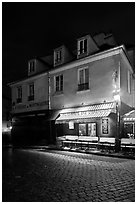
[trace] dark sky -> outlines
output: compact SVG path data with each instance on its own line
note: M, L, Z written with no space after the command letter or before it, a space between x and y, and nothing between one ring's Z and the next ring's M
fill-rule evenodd
M43 2L39 3L33 2L29 3L25 2L3 2L2 5L2 73L2 81L4 87L6 83L20 79L27 75L27 61L36 56L44 56L50 53L52 53L53 49L63 44L76 43L76 39L86 34L90 34L92 36L100 32L112 32L118 44L126 44L135 46L135 2L129 3L116 3L99 3L88 2L84 3L80 2L72 2L66 3L56 2ZM3 88L3 92L7 89Z

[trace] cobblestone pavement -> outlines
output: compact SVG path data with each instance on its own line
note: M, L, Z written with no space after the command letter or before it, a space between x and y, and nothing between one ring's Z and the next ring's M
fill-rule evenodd
M34 150L17 150L7 149L3 151L3 171L2 180L3 184L2 189L2 201L13 202L85 202L89 201L102 202L135 202L135 160L115 158L69 152L57 151L47 151L43 152Z

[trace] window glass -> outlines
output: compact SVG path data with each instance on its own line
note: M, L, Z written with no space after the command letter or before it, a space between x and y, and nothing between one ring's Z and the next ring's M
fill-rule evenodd
M56 76L55 79L55 87L56 85L55 90L56 92L63 91L63 75L58 75L60 76Z
M82 39L84 40L80 40L78 44L78 54L82 54L87 52L87 39Z
M34 94L34 84L30 84L29 87L29 96L33 96Z
M17 89L17 98L22 98L22 87L20 85Z
M84 42L84 52L87 52L87 39L85 39Z
M62 50L61 49L57 51L55 51L55 63L57 63L61 61L62 59Z
M128 76L127 85L128 93L131 93L131 78L132 76L129 70L128 69L128 74L127 72Z
M79 136L85 136L86 134L86 124L79 124Z
M34 61L30 61L29 64L29 72L34 72L35 70L35 62Z
M91 136L96 136L96 123L89 123L88 126L88 135Z
M90 89L89 88L89 69L88 68L85 68L77 70L79 71L78 78L79 76L78 81L79 85L78 83L78 89L79 91L84 90Z
M16 98L17 103L21 103L22 101L22 87L20 86L18 87L17 88L17 100Z
M85 83L88 83L89 81L89 69L85 69Z

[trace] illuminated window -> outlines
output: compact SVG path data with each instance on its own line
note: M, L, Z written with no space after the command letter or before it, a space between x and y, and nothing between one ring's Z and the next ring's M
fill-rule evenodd
M35 71L35 61L33 60L31 61L29 61L29 73L31 73Z
M21 103L22 101L22 87L20 86L18 87L17 88L17 103Z
M96 123L89 123L88 126L88 135L91 136L96 136Z
M86 90L89 89L89 69L87 68L82 68L78 70L78 91Z
M79 124L79 136L86 136L86 131L87 133L86 128L86 124Z
M132 76L129 70L128 69L127 76L127 90L130 95L131 92L131 78Z
M30 83L32 84L29 84L29 92L28 95L29 93L28 97L28 101L34 100L34 83Z
M96 123L86 123L88 124L84 123L83 124L79 124L79 136L96 136Z
M78 41L78 55L80 55L84 53L87 53L87 39L83 39L83 40Z
M54 63L55 65L60 63L61 61L62 63L62 49L58 49L60 50L56 50L54 53Z
M55 92L62 92L63 90L63 75L59 75L55 77Z

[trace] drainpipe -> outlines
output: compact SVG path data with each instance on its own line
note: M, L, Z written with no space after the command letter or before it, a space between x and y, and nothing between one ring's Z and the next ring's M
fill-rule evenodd
M48 110L51 110L51 103L50 96L51 92L50 79L50 75L48 71Z
M114 98L115 98L116 108L116 131L115 146L115 152L119 152L120 150L121 133L121 118L120 114L121 110L121 105L120 90L121 92L120 87L120 82L121 84L120 77L120 69L121 65L120 60L120 53L119 51L119 55L118 70L118 80L117 78L119 86L119 88L118 86L116 92L117 90L117 92Z

